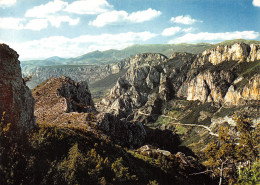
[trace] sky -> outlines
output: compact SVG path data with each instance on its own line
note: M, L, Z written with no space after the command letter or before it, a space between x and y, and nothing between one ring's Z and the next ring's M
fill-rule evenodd
M260 0L73 0L0 0L0 43L6 43L20 54L19 60L43 59L55 56L64 58L75 57L97 50L121 49L136 44L163 44L196 43L204 42L213 43L217 43L226 40L239 39L260 40Z

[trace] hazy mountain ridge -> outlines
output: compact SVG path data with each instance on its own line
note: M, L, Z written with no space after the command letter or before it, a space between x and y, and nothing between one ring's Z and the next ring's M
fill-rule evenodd
M132 56L141 53L160 53L170 57L173 52L186 52L195 54L202 53L204 50L213 48L219 45L231 45L238 42L249 44L255 43L256 44L260 43L260 41L255 41L239 39L234 40L224 41L217 44L202 43L192 44L180 43L182 44L157 44L137 45L133 45L121 50L117 50L113 49L104 51L98 51L98 50L73 58L63 58L55 56L42 60L35 60L21 61L21 65L35 65L39 66L60 65L77 64L75 65L86 64L107 64L115 62Z
M215 45L204 43L199 44L161 44L139 45L134 45L121 50L114 50L114 49L103 51L93 51L78 57L65 59L58 57L51 57L47 59L43 60L37 60L21 61L22 65L35 65L39 66L60 65L78 65L95 64L97 65L113 63L120 60L127 58L140 53L161 53L169 57L173 52L187 52L196 54L200 53L206 49L213 47ZM49 63L53 61L53 64Z

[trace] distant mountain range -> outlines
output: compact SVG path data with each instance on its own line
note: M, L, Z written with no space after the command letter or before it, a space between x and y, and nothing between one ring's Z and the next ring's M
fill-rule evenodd
M232 40L226 41L216 44L205 43L191 44L187 44L183 43L179 44L158 44L138 45L134 45L121 50L114 50L114 49L103 51L94 51L75 58L61 58L56 56L48 58L44 60L37 60L21 61L22 67L29 65L30 66L42 66L65 65L95 65L110 64L137 54L144 53L160 53L169 57L175 52L186 52L194 54L200 53L207 49L215 48L218 44L226 45L230 45L238 42L242 42L248 44L254 43L259 45L260 41L255 41L238 39L236 40ZM24 72L24 67L23 70Z

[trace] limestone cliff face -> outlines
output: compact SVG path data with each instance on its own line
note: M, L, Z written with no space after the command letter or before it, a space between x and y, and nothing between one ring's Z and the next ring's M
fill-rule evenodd
M15 124L18 128L23 130L28 131L35 126L35 120L33 112L34 112L34 100L32 96L31 92L28 87L24 83L22 77L20 65L18 58L18 54L8 46L4 44L0 44L0 66L1 64L0 71L0 114L2 118L3 112L6 114L3 116L5 123L10 123Z
M260 100L259 95L259 64L260 54L259 45L253 44L249 45L242 43L238 43L231 46L219 46L215 49L211 50L207 50L200 55L197 56L192 65L191 72L189 70L187 80L182 85L178 92L177 96L186 98L188 100L198 100L202 102L212 102L217 104L236 105L243 104L251 100ZM196 73L192 72L194 69Z
M185 81L182 85L177 94L178 97L187 99L188 100L198 100L204 103L207 102L211 102L220 105L224 105L222 104L233 106L245 104L248 101L255 100L260 101L260 94L259 90L260 86L260 78L259 74L256 74L252 77L244 77L241 75L235 74L228 70L222 71L207 71L199 73L198 75L192 78Z
M220 103L224 103L224 98L232 81L233 81L235 77L234 76L230 71L219 71L221 72L215 71L211 71L207 70L207 71L199 73L197 76L183 83L182 87L179 89L178 94L179 97L184 97L188 100L198 100L205 103L205 102Z
M252 44L251 43L250 48L251 49L249 55L247 59L247 61L256 61L258 60L259 62L260 58L260 45Z
M203 52L201 57L202 61L207 61L213 64L214 65L216 65L222 62L227 61L249 62L253 62L259 60L260 60L260 45L254 44L249 45L242 43L237 43L235 44L230 46L226 45L227 46L220 45L215 49L213 49L207 50Z
M243 87L239 88L236 87L236 83L237 84L243 80L244 79L238 79L238 81L235 81L229 88L224 98L225 103L228 104L232 105L237 105L243 103L247 102L245 101L260 100L260 75L258 74L257 74L252 77L249 80Z

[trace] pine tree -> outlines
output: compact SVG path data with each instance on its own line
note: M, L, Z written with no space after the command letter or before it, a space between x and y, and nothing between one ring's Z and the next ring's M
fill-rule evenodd
M259 147L257 146L260 142L260 139L258 130L259 125L257 125L254 127L251 120L247 118L243 117L239 116L241 117L234 117L234 119L236 123L239 136L238 140L238 144L236 148L237 154L238 159L242 161L248 160L252 161L256 161L259 151L258 152Z
M204 163L211 169L213 176L219 177L219 184L223 184L223 179L229 181L229 183L233 183L237 181L241 173L242 164L247 164L249 168L251 163L255 162L259 156L259 124L254 127L251 120L241 116L234 116L234 120L236 123L235 129L238 131L234 135L228 128L224 127L220 127L218 140L215 143L214 141L207 145L205 151L205 155L208 160Z
M69 152L68 157L64 159L58 167L58 170L61 172L65 182L69 184L83 184L87 182L87 174L84 173L84 170L86 166L86 161L83 155L80 151L78 147L78 143L76 143L70 148Z

